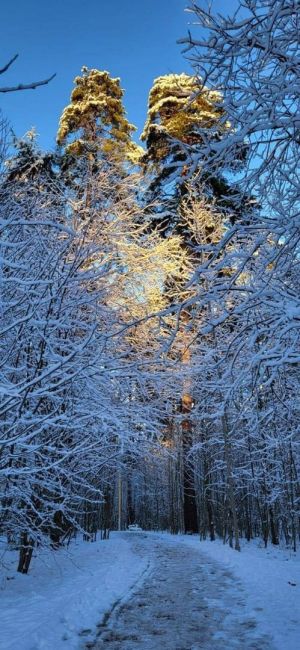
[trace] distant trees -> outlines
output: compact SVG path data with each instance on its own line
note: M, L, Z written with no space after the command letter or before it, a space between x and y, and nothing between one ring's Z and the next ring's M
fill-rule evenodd
M0 529L20 549L19 570L27 573L34 544L50 544L55 549L76 530L93 540L99 529L107 537L111 527L137 521L147 528L160 527L174 532L198 530L201 538L221 536L238 550L241 536L296 545L299 532L299 441L297 420L299 407L299 253L298 216L299 208L297 106L299 42L295 2L281 3L271 0L256 3L245 1L242 18L224 19L191 3L191 9L210 32L207 40L185 39L196 66L194 75L159 76L150 92L148 117L143 134L145 151L133 142L134 127L126 119L120 82L106 72L83 68L60 121L55 155L38 151L33 132L17 144L17 154L6 161L0 184L1 333L0 466L1 505Z

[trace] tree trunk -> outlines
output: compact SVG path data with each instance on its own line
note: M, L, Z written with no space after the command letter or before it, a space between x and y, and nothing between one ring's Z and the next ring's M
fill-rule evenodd
M26 531L21 534L19 554L18 572L23 574L27 574L29 569L33 551L33 542L28 535Z
M232 466L231 451L231 447L229 437L229 430L226 413L222 417L222 424L224 440L224 451L226 466L227 474L227 478L228 498L231 518L234 537L235 539L235 550L240 551L239 532L234 491L234 486Z
M199 529L196 503L195 484L194 486L193 470L188 461L188 453L191 447L192 441L192 429L190 419L188 418L182 422L182 436L183 458L183 476L184 498L183 509L184 507L184 527L185 533L198 533ZM188 414L190 413L192 401L190 395L185 394L182 399L182 412Z

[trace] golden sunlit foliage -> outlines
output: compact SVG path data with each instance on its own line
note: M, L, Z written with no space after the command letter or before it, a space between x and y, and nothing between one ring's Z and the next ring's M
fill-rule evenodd
M112 78L108 72L95 69L88 69L85 65L82 69L82 76L77 76L74 81L76 86L72 92L70 104L64 109L60 121L57 136L57 144L64 145L71 134L75 135L75 140L67 145L67 152L77 156L93 152L93 148L97 147L99 137L101 137L102 152L129 160L136 164L139 158L142 149L132 142L131 137L136 127L127 120L122 101L124 93L121 87L119 78Z
M186 144L194 144L200 141L199 128L209 128L218 123L222 114L221 101L221 96L219 92L208 90L205 86L201 89L197 78L187 74L171 74L158 77L155 81L149 95L148 110L148 116L141 139L147 141L164 136L170 136L177 139ZM157 150L157 159L163 157L167 152L167 143Z
M199 247L203 247L206 251L205 255L207 255L210 246L218 244L221 240L225 232L224 217L216 208L214 204L210 204L201 193L194 196L192 189L188 187L187 194L181 202L181 216L183 224L189 230L192 241L196 244L198 252L197 255L199 259Z

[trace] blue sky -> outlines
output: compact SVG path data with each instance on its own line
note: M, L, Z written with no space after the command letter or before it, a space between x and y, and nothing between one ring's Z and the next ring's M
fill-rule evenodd
M31 91L0 95L0 106L19 137L34 125L39 135L39 142L43 148L54 148L59 115L68 102L74 79L83 65L95 68L108 70L112 75L121 77L122 86L125 90L124 101L129 120L137 126L140 134L145 119L148 93L155 77L172 72L192 71L189 64L181 54L182 47L176 44L176 40L186 34L191 15L184 12L188 0L7 0L1 8L1 48L0 68L18 51L19 58L8 72L0 77L0 86L43 79L56 71L57 77L47 86ZM216 10L230 11L230 0L215 0Z

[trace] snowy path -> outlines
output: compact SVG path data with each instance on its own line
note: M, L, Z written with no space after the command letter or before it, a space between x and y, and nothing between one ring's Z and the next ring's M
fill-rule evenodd
M273 646L270 640L257 632L255 620L246 613L243 590L236 578L225 568L210 559L199 551L181 543L173 544L169 541L142 534L133 539L133 549L137 554L150 557L152 570L141 587L137 588L132 597L115 609L102 626L98 626L99 632L96 640L85 644L85 648L115 650L211 650L240 649L247 650L271 650Z

